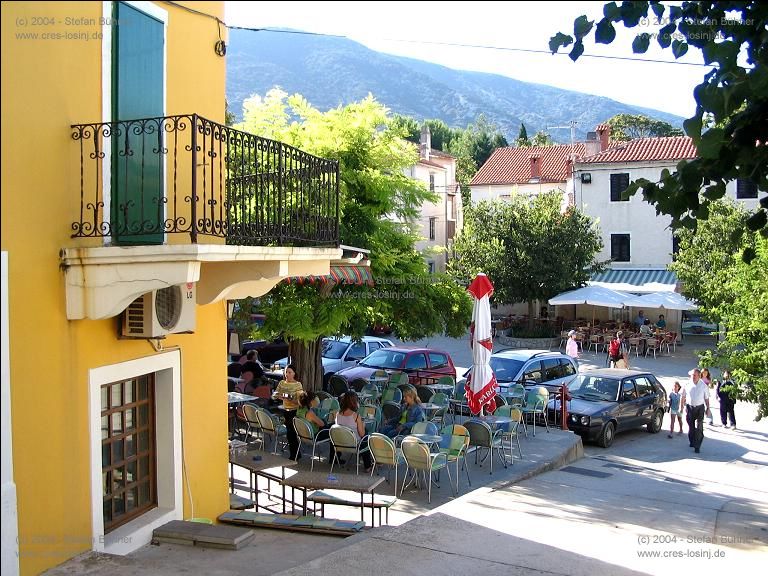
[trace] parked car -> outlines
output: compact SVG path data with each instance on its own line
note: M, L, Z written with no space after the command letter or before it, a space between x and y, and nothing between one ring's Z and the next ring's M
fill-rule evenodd
M700 313L695 312L685 311L683 315L681 327L681 333L688 335L716 335L718 332L718 325L707 321Z
M489 363L495 375L499 386L498 393L504 396L510 386L514 384L522 384L528 388L535 386L545 386L552 392L558 392L563 384L567 384L574 378L578 371L577 366L572 358L560 352L552 352L544 350L518 349L510 349L497 352L491 355ZM463 387L472 369L469 369L456 385Z
M455 378L456 370L452 359L449 354L443 351L429 348L410 348L399 346L378 349L366 357L355 366L339 371L337 375L345 378L349 383L358 378L368 380L373 372L377 370L384 370L388 372L408 372L410 383L415 385L432 383L442 376L448 375Z
M322 342L321 358L324 372L324 388L330 376L345 368L352 367L371 353L381 348L387 348L393 346L392 342L386 339L370 336L365 336L358 342L347 336L336 338L325 338ZM275 363L283 370L288 363L288 357L283 357Z
M280 336L273 341L261 340L245 341L242 345L241 355L245 355L249 350L254 349L258 351L259 359L262 364L269 365L282 358L286 357L288 353L288 343L283 336Z
M609 447L613 442L616 433L646 425L649 433L657 433L661 430L663 417L667 404L667 395L665 390L652 373L634 370L614 369L597 369L580 374L568 386L571 399L568 403L568 428L590 441L596 441L602 447ZM552 416L556 408L554 400L549 402L548 410Z

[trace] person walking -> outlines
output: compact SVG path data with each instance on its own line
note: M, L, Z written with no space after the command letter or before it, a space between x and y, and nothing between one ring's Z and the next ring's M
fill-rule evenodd
M735 407L735 399L732 394L728 392L726 388L735 385L731 378L730 372L726 369L723 373L723 381L719 381L717 385L717 393L720 404L720 416L723 427L729 428L728 419L730 419L730 427L736 430Z
M670 431L667 438L673 438L673 436L675 425L675 420L677 420L679 425L679 430L678 434L682 434L683 428L682 424L681 393L681 386L679 382L675 380L673 391L669 395L670 419Z
M699 368L695 368L688 373L692 377L687 383L684 390L683 401L686 407L686 419L688 426L688 431L689 445L694 448L695 453L700 453L700 449L704 438L703 423L705 411L709 409L709 388L701 378L701 372Z
M622 347L623 342L622 339L623 333L619 330L616 334L615 338L610 341L608 349L609 363L609 367L612 368L618 367L617 363L624 358Z
M576 332L575 330L570 330L568 333L568 339L566 345L566 354L572 358L578 370L579 364L579 354L578 343L575 338Z

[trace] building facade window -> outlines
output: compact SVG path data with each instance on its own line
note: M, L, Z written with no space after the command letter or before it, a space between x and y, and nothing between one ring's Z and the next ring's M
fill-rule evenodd
M104 528L106 533L157 506L155 439L155 389L154 374L147 374L137 378L101 385L101 434L102 456L103 512Z
M672 240L672 255L674 260L678 254L680 250L680 240L678 236L674 234L673 233Z
M629 173L617 173L610 175L610 201L615 202L628 201L628 199L622 199L622 193L629 187Z
M748 179L743 179L739 178L741 179L737 179L737 186L736 195L737 199L756 199L758 196L758 189L756 184L752 181Z
M435 240L436 236L436 217L430 217L429 220L429 240Z
M611 234L611 260L619 262L630 262L630 234Z
M435 272L435 262L433 261L428 261L428 270L430 274L434 274Z
M430 173L429 178L429 190L432 192L436 191L435 190L435 175Z

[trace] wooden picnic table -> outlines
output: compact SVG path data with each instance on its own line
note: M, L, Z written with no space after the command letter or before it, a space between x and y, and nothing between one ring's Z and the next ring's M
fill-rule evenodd
M360 493L361 520L364 521L365 493L371 494L371 508L372 526L375 522L375 517L373 504L375 489L384 481L384 477L376 476L345 474L331 474L324 472L301 471L281 481L284 486L302 490L305 516L307 512L307 491L329 489L346 490Z
M286 513L286 506L285 487L282 482L286 479L286 468L292 468L296 466L297 462L281 456L257 450L250 450L243 454L230 452L229 462L230 466L231 492L234 492L234 465L239 466L249 471L249 492L254 495L255 511L258 512L259 506L258 476L266 478L268 482L273 481L279 482L282 487L282 495L283 513ZM272 471L279 468L279 474ZM268 506L262 506L262 508L269 510Z

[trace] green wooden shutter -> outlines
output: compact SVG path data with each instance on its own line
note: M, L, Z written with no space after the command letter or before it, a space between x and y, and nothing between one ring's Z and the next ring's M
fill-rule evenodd
M158 123L137 124L122 125L122 133L112 136L112 165L111 214L113 225L113 241L118 244L163 244L164 184L162 144L162 132ZM113 33L112 92L113 122L163 116L164 54L164 26L162 22L120 1L115 6Z

